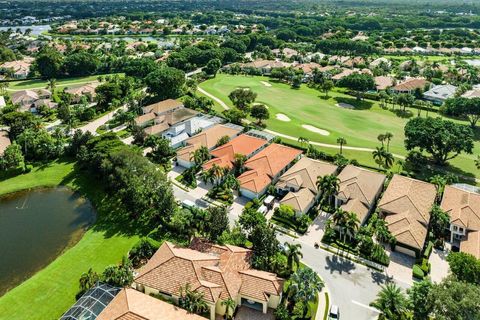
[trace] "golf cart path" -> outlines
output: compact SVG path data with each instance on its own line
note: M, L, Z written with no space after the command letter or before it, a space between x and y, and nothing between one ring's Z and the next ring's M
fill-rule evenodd
M198 91L212 99L221 105L224 109L228 110L231 108L227 104L217 97L211 94L198 86ZM267 129L263 131L287 139L297 141L299 137L291 136ZM361 147L343 146L343 150L351 150L365 152L372 152L376 149ZM309 143L313 145L318 146L329 148L340 149L339 145L334 144L320 143L321 142L310 141ZM403 155L393 154L394 157L402 159L406 159Z

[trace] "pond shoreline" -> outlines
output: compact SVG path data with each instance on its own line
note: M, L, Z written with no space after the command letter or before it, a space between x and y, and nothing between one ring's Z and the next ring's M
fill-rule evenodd
M7 274L7 278L2 281L3 285L0 288L0 298L16 287L34 276L78 243L89 229L94 225L97 219L97 212L91 201L79 192L65 185L39 186L0 194L0 207L13 203L22 198L21 206L7 208L0 216L0 220L5 219L10 222L11 229L19 229L14 231L4 230L1 234L8 240L10 236L17 241L8 243L7 247L0 248L6 255L4 262L8 269L9 262L15 266L16 255L12 251L21 255L26 246L22 242L28 241L29 236L37 237L32 243L39 245L41 254L28 255L22 258L22 266L15 268L15 273L3 272ZM65 203L58 203L59 207L53 202L50 209L49 204L37 202L33 204L41 208L46 206L48 211L43 213L41 209L38 211L28 207L29 197L43 197L64 197ZM35 215L27 217L33 222L28 235L21 235L22 231L29 228L28 221L22 220L18 223L18 219L24 219L23 215L28 215L30 211L35 211ZM52 219L46 227L42 225L43 219L48 220ZM51 238L57 238L50 234L59 231L57 242ZM65 222L64 226L55 228L55 224L58 219L58 224ZM46 233L44 237L40 234L43 227ZM45 217L36 217L39 213L46 215ZM14 210L18 210L18 214L12 214ZM57 213L56 220L51 218ZM66 204L72 207L64 208ZM65 220L70 214L70 220Z

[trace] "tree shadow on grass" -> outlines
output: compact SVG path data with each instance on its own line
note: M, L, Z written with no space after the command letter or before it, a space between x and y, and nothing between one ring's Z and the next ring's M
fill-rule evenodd
M397 116L401 118L403 118L407 119L413 117L414 114L413 113L411 110L393 109L388 109Z
M466 171L449 163L445 166L441 166L437 165L430 161L427 165L416 166L413 164L409 165L413 168L420 168L416 170L414 169L416 179L417 178L425 181L429 181L433 176L438 175L444 175L450 173L455 175L458 177L458 181L462 183L476 184L475 180L476 176L474 173Z
M68 186L89 200L96 211L97 215L97 219L95 223L91 228L96 231L103 232L107 239L116 235L132 236L137 235L146 235L152 230L137 219L132 218L130 214L125 210L123 205L119 199L113 195L108 194L97 180L98 178L93 176L87 171L81 170L76 163L73 169L59 184Z
M366 100L357 100L356 98L344 97L334 97L334 99L338 104L342 103L351 105L355 108L350 110L367 110L372 108L373 104L374 103Z

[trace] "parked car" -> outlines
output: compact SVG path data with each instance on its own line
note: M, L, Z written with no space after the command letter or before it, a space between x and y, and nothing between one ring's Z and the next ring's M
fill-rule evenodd
M328 316L328 320L335 320L339 319L339 310L338 306L334 305L333 304L330 308L329 314Z

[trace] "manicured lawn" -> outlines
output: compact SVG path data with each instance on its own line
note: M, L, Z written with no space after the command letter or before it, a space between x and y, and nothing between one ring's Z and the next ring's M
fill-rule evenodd
M356 99L342 93L337 90L331 92L329 99L324 99L324 94L303 84L300 89L292 89L289 85L273 81L266 77L237 76L220 74L215 78L202 83L199 86L231 106L228 94L237 87L248 87L258 94L256 102L263 103L268 106L270 113L270 119L266 121L268 129L291 136L307 138L311 141L330 144L336 144L337 137L344 137L347 141L347 146L358 147L374 148L380 145L377 136L388 131L394 135L390 148L391 152L401 155L406 155L407 153L404 147L404 127L408 119L400 117L390 110L382 109L377 102L365 100L359 103ZM477 172L473 161L480 152L480 143L476 141L474 155L462 155L451 161L452 171L464 170L463 174L468 173L473 174ZM350 158L354 158L362 163L375 166L370 152L348 150L344 150L345 155ZM310 125L328 132L328 135L324 135L304 129L301 125ZM341 101L358 107L353 110L335 106ZM284 114L291 120L287 122L277 119L276 114ZM334 153L335 149L321 147L322 151ZM414 109L412 112L415 117L418 111ZM267 82L272 86L267 86L261 82ZM215 110L220 107L216 103Z
M24 80L20 81L17 81L9 83L8 91L15 91L27 89L37 89L46 88L48 81L44 80ZM79 85L94 81L97 81L98 75L93 75L95 76L80 77L60 79L57 79L56 87L61 88L74 85ZM102 76L107 76L106 74Z
M42 167L35 167L30 173L5 180L0 181L0 194L31 188L46 186L66 185L87 196L96 207L98 215L97 222L83 237L75 246L69 249L52 263L29 279L0 298L0 314L10 319L57 319L75 302L75 295L78 291L78 280L81 274L91 267L99 273L108 265L118 263L139 238L126 230L108 221L108 216L119 212L118 205L106 196L96 183L75 170L73 161L58 161Z

